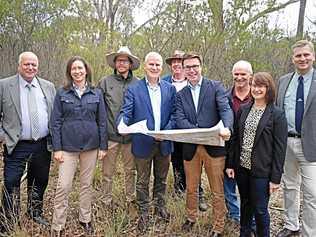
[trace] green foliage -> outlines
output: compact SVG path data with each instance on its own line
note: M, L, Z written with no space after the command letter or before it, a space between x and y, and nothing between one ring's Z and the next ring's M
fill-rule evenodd
M134 8L141 6L142 1L136 0L131 1L123 0L82 1L50 0L0 0L0 45L3 52L0 57L5 63L0 72L0 76L16 71L14 64L18 54L24 50L34 50L39 56L41 61L42 75L58 84L62 81L65 69L65 63L70 56L77 55L85 57L92 66L94 74L93 79L95 83L103 76L112 73L112 69L106 64L105 57L107 53L115 51L122 45L128 45L134 54L142 59L150 51L157 51L165 58L176 49L195 52L201 54L204 62L203 73L211 78L222 80L225 84L229 85L231 81L231 68L233 63L240 59L246 59L253 63L255 69L270 71L273 75L278 76L289 69L289 45L293 42L283 31L277 28L272 28L268 23L268 13L277 10L279 5L276 0L230 0L223 6L223 0L205 1L191 1L179 0L163 1L153 9L154 16L147 23L136 30L133 13ZM134 73L140 77L144 76L142 67ZM310 35L311 39L316 35Z

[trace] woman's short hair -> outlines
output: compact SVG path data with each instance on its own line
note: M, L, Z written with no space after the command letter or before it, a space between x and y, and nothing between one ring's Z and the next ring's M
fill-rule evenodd
M276 88L275 83L272 77L269 73L265 72L258 72L254 74L250 82L250 84L254 84L253 83L259 86L264 86L267 88L265 98L267 104L274 103L276 95Z
M69 90L73 83L73 79L71 75L71 70L72 64L76 61L80 61L83 63L86 70L86 81L89 86L91 86L92 80L92 72L91 68L88 63L85 59L79 56L73 56L68 60L66 68L66 78L64 82L64 88Z

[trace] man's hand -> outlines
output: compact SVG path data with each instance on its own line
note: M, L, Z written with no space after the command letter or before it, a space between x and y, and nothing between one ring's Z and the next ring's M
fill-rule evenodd
M234 179L235 178L235 174L234 169L227 168L226 171L227 176L230 178Z
M269 191L270 195L274 192L278 190L280 186L280 184L276 184L271 182L269 182Z
M60 163L63 163L64 161L63 155L63 151L57 151L53 153L54 159Z
M225 129L221 129L219 135L224 141L228 141L230 139L231 133L229 129L227 128L223 128Z
M106 157L107 153L107 151L105 150L99 150L98 153L98 159L101 160Z

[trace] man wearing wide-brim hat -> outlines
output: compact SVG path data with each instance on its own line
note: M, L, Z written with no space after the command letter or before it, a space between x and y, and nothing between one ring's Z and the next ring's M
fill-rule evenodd
M165 59L165 62L169 65L171 74L164 76L161 80L165 80L173 84L177 91L177 92L184 88L188 83L184 75L182 63L185 52L180 50L175 50L172 56ZM179 196L183 196L185 192L186 186L186 178L184 169L182 143L178 142L174 142L174 150L171 156L171 160L173 168L174 176L174 192ZM199 211L207 211L208 207L204 195L204 191L200 181L199 190Z
M135 185L136 175L136 171L134 159L131 153L131 136L120 136L115 125L115 120L120 110L123 100L123 96L126 89L132 82L139 81L137 77L133 76L133 71L139 68L140 60L130 52L129 48L123 45L117 52L111 53L106 55L106 60L108 64L113 70L113 74L103 78L98 85L102 90L104 94L104 98L107 106L107 113L109 149L107 156L103 161L104 189L104 202L108 207L113 208L112 189L113 178L115 173L117 158L121 150L125 174L125 190L126 200L128 207L132 207L136 197Z

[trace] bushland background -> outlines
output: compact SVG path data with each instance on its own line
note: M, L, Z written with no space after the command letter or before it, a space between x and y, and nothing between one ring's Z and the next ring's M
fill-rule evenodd
M231 67L238 59L245 59L252 63L255 71L268 71L276 78L292 69L290 46L298 39L304 38L316 42L316 15L311 18L305 16L306 3L313 0L161 0L154 1L142 0L0 0L0 79L16 73L18 55L24 51L34 51L40 58L40 76L50 80L59 88L64 78L67 59L74 55L80 55L87 59L92 66L94 84L103 76L113 72L105 62L105 54L115 51L122 45L126 45L143 61L145 55L150 51L157 51L164 57L170 56L176 48L201 54L204 62L202 73L212 79L223 81L226 86L231 86ZM102 200L102 177L99 165L96 171L94 184L95 192L95 200L93 204L94 220L98 236L137 236L135 229L136 214L128 212L124 204L124 191L122 166L118 166L118 175L115 180L114 193L117 206L113 212L105 209ZM145 235L152 236L206 236L210 228L211 211L202 214L198 225L192 233L187 234L181 233L181 225L185 219L185 200L174 197L172 190L173 179L170 171L168 182L168 206L173 217L169 224L153 223L153 228ZM277 14L287 7L293 4L297 5L298 16L295 33L291 35L287 29L277 24L271 24L269 14ZM75 179L73 192L70 197L70 206L66 231L68 236L83 236L83 232L78 226L78 185ZM273 235L282 224L282 190L272 196L271 205L272 224L271 231ZM45 216L51 220L57 172L57 165L53 162L49 185L45 201ZM12 236L46 236L50 233L22 217L22 228L18 228ZM228 221L225 236L238 236L238 226ZM143 77L143 65L135 73L138 77ZM136 23L143 15L150 16L140 24ZM306 21L310 24L313 30L305 29ZM207 197L210 202L212 197L208 191ZM169 70L164 64L164 74ZM204 187L207 187L207 182L203 179ZM292 15L286 17L292 20ZM312 6L316 8L316 2Z

